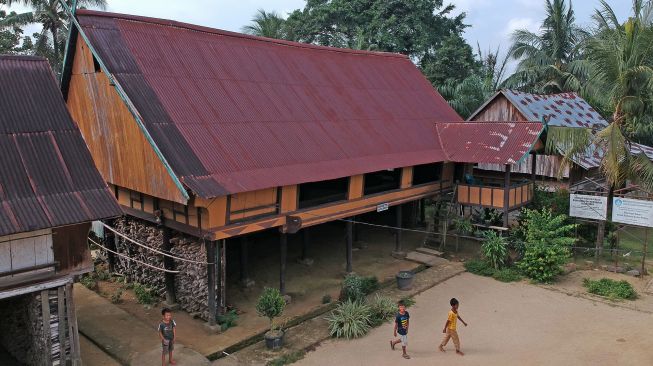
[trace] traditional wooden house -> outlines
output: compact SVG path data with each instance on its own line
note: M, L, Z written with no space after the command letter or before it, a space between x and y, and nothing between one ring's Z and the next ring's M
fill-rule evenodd
M61 85L70 111L78 123L98 167L127 216L113 223L117 231L195 262L173 262L180 274L148 279L166 290L167 300L214 323L216 314L225 309L225 239L276 228L280 234L280 289L284 293L288 235L311 226L393 206L398 207L397 225L401 225L401 205L452 190L453 170L436 129L436 122L463 122L417 69L404 55L330 48L250 36L172 21L83 10L76 13ZM348 221L344 250L348 271L352 270L352 227ZM247 240L240 241L243 271L247 273ZM123 239L112 241L108 235L107 245L124 245ZM399 234L395 252L403 251ZM145 276L143 272L133 270L131 276Z
M472 121L517 121L546 122L549 128L586 128L597 131L606 127L608 123L595 109L576 93L565 93L546 95L538 95L512 90L500 90L472 114L467 120ZM533 159L528 159L512 166L512 172L526 174L534 173L538 176L548 178L559 178L562 162L562 156L538 154L533 155ZM571 184L587 176L596 175L601 161L601 155L599 151L591 151L581 158L574 159L573 164L562 172L563 178ZM643 152L653 159L653 148L639 144L633 144L632 148L635 153ZM481 171L503 171L503 167L492 164L481 163L476 167Z
M22 56L0 56L0 311L3 317L0 339L0 353L6 352L22 364L36 365L81 364L76 320L72 294L73 277L93 270L87 238L92 221L121 215L120 209L104 181L95 167L90 153L77 127L71 119L47 60L41 58Z

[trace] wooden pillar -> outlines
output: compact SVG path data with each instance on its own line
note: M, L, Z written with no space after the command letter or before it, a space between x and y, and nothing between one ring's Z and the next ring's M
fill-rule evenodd
M208 297L208 307L209 317L208 322L210 326L215 326L216 322L217 309L216 296L216 241L207 241L206 243L206 247L207 275Z
M67 322L65 298L65 287L60 285L57 289L57 308L58 330L58 339L60 350L60 364L67 365L66 360L69 359L66 354L66 324Z
M217 282L217 293L218 297L217 304L217 314L222 315L226 313L226 245L226 240L225 239L218 241L217 246L216 260Z
M424 225L426 221L425 218L425 208L426 200L427 199L423 198L419 201L419 218L420 224Z
M73 297L73 284L71 283L65 284L66 307L68 323L70 351L70 356L73 366L82 365L80 349L78 329L76 314Z
M166 297L166 304L169 306L176 306L175 278L174 273L164 272L164 277ZM162 236L162 250L164 253L171 254L172 245L170 241L170 229L162 225L161 224L160 228ZM164 268L170 270L174 270L174 259L167 256L163 257Z
M286 277L287 249L287 233L281 233L280 236L280 278L279 289L282 295L286 295L286 282L285 284Z
M355 223L358 221L358 217L356 216L354 216L351 218L353 222L354 221L352 224L353 226L352 231L353 229L353 240L354 242L358 242L359 240L359 225Z
M240 280L241 286L245 287L249 287L251 281L249 277L249 262L248 248L249 244L246 236L242 236L240 239Z
M352 261L353 255L352 257L353 237L353 223L350 221L346 221L346 272L351 274L352 270Z
M117 252L117 245L118 237L112 232L106 229L104 232L104 241L103 239L104 244L108 249L112 251ZM116 256L113 252L107 251L107 255L108 267L110 273L116 273ZM113 222L109 222L109 225L113 227Z
M536 154L532 153L531 156L532 156L531 175L531 179L534 183L536 181L537 163Z
M49 294L49 290L42 290L40 295L41 299L42 326L42 335L45 347L44 351L46 359L46 364L49 365L52 363L52 348L51 339L50 316Z
M503 223L504 227L508 227L508 216L510 204L509 200L510 196L510 181L511 165L507 164L505 165L504 186L504 212Z
M395 226L397 227L395 235L395 249L394 254L397 255L402 255L403 253L401 240L402 238L402 205L397 205L396 208L396 221Z

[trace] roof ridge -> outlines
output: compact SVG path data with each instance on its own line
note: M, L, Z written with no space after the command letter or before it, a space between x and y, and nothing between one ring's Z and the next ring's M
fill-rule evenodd
M0 54L0 60L9 60L30 61L47 61L47 59L43 57L39 56L27 55L2 54Z
M125 20L153 24L163 26L181 28L201 32L230 37L240 38L292 47L303 48L343 53L373 56L398 58L403 59L410 60L409 56L398 53L375 51L357 50L345 48L332 47L265 37L251 35L188 23L173 20L143 16L84 9L79 9L76 13L77 16L95 16L122 19Z

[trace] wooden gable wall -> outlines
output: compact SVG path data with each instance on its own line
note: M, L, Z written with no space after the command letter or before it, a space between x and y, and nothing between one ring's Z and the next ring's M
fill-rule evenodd
M504 95L500 94L486 106L476 115L471 118L472 121L490 121L494 122L501 121L526 121L526 118Z
M95 164L106 181L112 184L167 200L185 204L186 200L140 129L137 123L125 104L109 81L108 77L95 66L92 55L82 38L78 37L69 88L67 103L69 111L79 127L93 157Z

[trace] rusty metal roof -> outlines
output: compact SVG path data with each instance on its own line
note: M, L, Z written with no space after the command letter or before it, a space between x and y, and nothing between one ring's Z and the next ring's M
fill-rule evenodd
M29 231L78 223L121 215L120 209L96 168L79 130L69 115L53 74L46 60L42 58L23 56L0 56L0 131L0 236Z
M545 95L531 94L513 90L501 90L502 94L516 106L526 117L529 121L542 121L542 117L548 117L548 125L560 127L582 127L596 129L600 129L606 127L608 123L594 108L582 98L573 92Z
M471 163L516 164L526 157L536 144L543 129L543 124L535 122L454 122L452 123L437 123L438 132L449 161Z
M107 68L115 77L137 109L154 141L183 183L199 196L208 198L226 194L342 177L385 169L442 161L445 157L435 132L434 122L462 120L407 57L395 54L330 48L251 36L165 20L83 10L77 13L83 31Z

